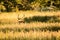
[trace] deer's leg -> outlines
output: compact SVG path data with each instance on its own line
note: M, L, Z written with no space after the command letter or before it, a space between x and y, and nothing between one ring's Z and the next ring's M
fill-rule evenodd
M19 25L21 23L26 23L23 21L18 21Z

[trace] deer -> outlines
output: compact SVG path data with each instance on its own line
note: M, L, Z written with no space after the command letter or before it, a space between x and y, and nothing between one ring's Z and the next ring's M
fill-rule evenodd
M21 15L18 14L18 23L20 24L21 23L25 23L24 19L25 15L24 14L22 18L19 17Z

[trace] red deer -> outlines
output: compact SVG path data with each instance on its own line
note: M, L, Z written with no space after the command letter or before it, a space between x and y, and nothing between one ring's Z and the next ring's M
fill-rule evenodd
M25 23L24 20L25 15L24 14L22 18L19 17L19 13L18 15L18 23L20 24L21 23Z

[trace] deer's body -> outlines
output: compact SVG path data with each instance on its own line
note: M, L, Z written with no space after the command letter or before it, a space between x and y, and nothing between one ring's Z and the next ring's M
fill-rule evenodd
M19 13L18 15L18 23L20 24L21 23L25 23L24 21L24 17L23 19L24 15L21 19L19 16Z

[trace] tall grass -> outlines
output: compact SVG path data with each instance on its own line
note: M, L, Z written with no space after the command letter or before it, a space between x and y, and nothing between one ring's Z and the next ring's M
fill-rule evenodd
M11 13L1 13L0 16L0 40L60 40L60 12L38 12L32 11L34 12L30 11L23 11L25 12L21 11L16 13L15 12ZM24 15L26 16L24 17L25 19L24 18L25 23L22 23L18 24L17 16L19 14L21 18L23 14ZM30 23L27 23L28 22Z
M24 31L22 32L27 32L34 31L32 32L37 31L53 31L51 32L57 31L57 33L60 29L60 26L50 26L52 27L48 26L46 27L38 27L26 28L27 27L21 28L18 27L10 28L5 27L7 28L0 28L0 33L2 30L3 33L7 33L12 31L15 32L19 32Z
M0 32L0 39L3 40L60 40L60 32L48 32L50 31L44 32L38 32L34 31L34 32L31 31L26 33L22 32L18 32L12 33L14 32L6 33L7 34ZM4 36L3 37L3 35L4 35Z

